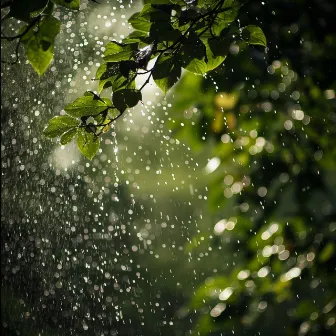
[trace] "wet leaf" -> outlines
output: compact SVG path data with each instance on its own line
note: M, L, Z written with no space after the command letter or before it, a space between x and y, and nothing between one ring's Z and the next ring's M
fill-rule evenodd
M61 115L63 116L57 116L51 119L46 127L43 132L45 136L49 137L50 138L54 138L60 136L64 133L75 127L77 127L79 124L78 120L66 115Z
M38 30L35 34L32 29L28 32L27 36L22 40L25 45L25 50L26 56L28 60L38 74L41 75L44 73L49 66L53 58L54 46L54 39L58 34L60 30L60 23L57 19L50 15L48 15L43 17L38 27Z
M90 160L94 157L99 149L100 143L99 137L98 137L93 133L83 128L79 128L77 134L77 145L80 151L84 156Z
M70 142L75 136L77 132L77 128L73 128L69 130L62 135L60 139L60 143L63 145L64 145Z
M43 46L45 47L47 45L41 43L36 37L32 37L29 41L26 47L26 56L28 60L38 74L41 75L46 71L50 64L53 58L53 52L54 48L53 44L50 44L49 48L45 50Z
M117 62L125 60L129 60L137 49L137 43L127 44L121 44L115 41L112 41L107 44L105 48L106 48L104 54L104 61L107 62Z
M68 104L65 108L66 112L73 117L78 118L86 116L93 116L97 115L112 106L112 104L110 100L106 98L96 98L93 94L89 96L85 96L78 98L72 103Z

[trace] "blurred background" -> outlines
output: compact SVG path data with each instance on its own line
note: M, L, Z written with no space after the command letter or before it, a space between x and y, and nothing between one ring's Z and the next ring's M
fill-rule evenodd
M126 113L103 138L99 154L91 161L84 159L73 143L63 146L42 136L42 130L50 117L59 114L63 107L87 90L96 90L95 71L99 67L105 44L112 39L121 40L132 31L126 19L142 8L142 2L109 0L98 3L82 1L79 13L58 8L55 14L63 23L56 42L54 63L40 79L21 55L19 64L10 66L2 63L1 142L2 175L1 228L1 296L2 332L6 335L270 335L336 335L335 243L336 229L336 133L335 67L336 39L333 17L336 7L333 1L272 0L248 3L239 18L241 25L256 24L262 26L268 41L268 48L249 47L239 40L230 46L230 53L222 66L203 77L186 73L165 98L153 82L144 88L143 103ZM15 46L3 43L2 54L9 57L14 53ZM8 20L6 30L16 29L15 23Z

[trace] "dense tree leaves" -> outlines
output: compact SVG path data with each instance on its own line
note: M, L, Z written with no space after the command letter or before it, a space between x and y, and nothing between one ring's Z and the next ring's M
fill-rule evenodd
M215 223L206 223L205 230L191 238L185 248L190 269L192 261L207 253L212 262L206 263L204 274L197 268L201 283L197 289L196 279L191 286L183 286L183 297L189 294L192 299L188 308L192 310L185 320L196 321L194 335L224 334L249 335L268 335L272 333L283 335L304 334L331 335L335 322L333 303L334 293L335 237L335 147L335 99L333 70L335 45L332 27L333 18L327 22L328 13L319 16L310 6L299 6L295 12L291 10L296 2L273 2L268 14L260 18L259 12L269 5L254 2L241 26L207 30L215 16L203 16L220 1L190 1L187 6L182 0L181 5L189 8L175 21L152 21L148 34L138 31L128 43L138 43L138 50L128 59L102 65L96 77L111 87L115 98L122 89L135 88L133 78L140 69L136 60L146 69L146 57L139 56L143 47L156 44L150 35L160 40L153 52L158 59L152 70L147 70L161 88L168 89L175 80L169 76L176 70L168 64L169 74L163 58L178 56L176 62L180 61L184 37L188 38L190 24L207 51L197 61L208 70L214 69L231 53L223 67L211 73L211 79L187 73L172 97L173 106L168 117L175 121L174 135L182 136L191 149L203 151L200 156L212 156L219 165L215 171L208 173L209 207L214 213ZM53 137L60 136L60 144L66 144L80 132L80 148L90 159L96 150L100 132L104 132L114 119L123 113L126 97L120 110L109 108L96 115L86 115L67 124L51 122L46 133ZM256 48L246 48L246 43L240 43L241 37L250 44L264 47L266 43L258 28L239 28L248 25L251 17L262 23L271 39L269 54L265 55ZM5 309L6 319L16 324L28 312L34 313L25 301L17 315ZM180 35L170 39L170 34L160 33L160 23L165 28L172 26ZM35 25L20 41L28 41L39 28ZM279 11L275 4L283 5L283 21L279 20ZM44 313L47 317L54 316L51 303ZM41 41L43 51L50 47L49 40ZM17 132L8 142L10 149L12 141L21 135ZM10 246L8 259L13 260L14 250ZM88 92L87 96L100 101L97 95ZM213 267L217 252L219 267ZM17 195L16 191L8 202L13 207L12 201ZM214 28L219 23L218 14L213 23ZM32 259L20 258L31 261L27 267L30 273ZM316 34L306 27L315 26ZM332 2L324 1L323 6L327 4L331 9ZM41 281L48 289L50 281ZM57 213L54 208L46 218ZM61 297L57 292L51 302ZM8 267L7 275L12 272L13 267ZM44 185L54 185L54 180ZM21 280L24 267L19 272ZM27 292L23 286L23 298ZM312 20L308 20L310 9ZM152 0L157 4L166 3Z
M229 48L233 40L237 38L237 30L232 28L243 2L235 0L207 1L197 1L188 3L178 0L153 0L145 2L141 11L134 14L128 20L134 29L122 42L112 41L106 44L102 63L95 74L98 82L98 95L105 89L111 88L113 105L110 99L87 93L65 107L65 111L74 118L80 118L84 126L87 119L93 117L97 123L90 126L91 132L98 136L104 130L128 108L135 107L142 98L141 90L149 81L152 76L157 85L165 94L179 79L181 75L181 67L195 74L203 75L210 71L214 70L223 63L228 54ZM51 63L53 57L54 41L60 29L60 22L51 15L53 4L75 10L79 10L80 0L55 0L48 2L44 0L37 0L25 9L21 0L13 1L12 12L19 8L18 13L25 13L28 25L21 29L19 37L26 47L26 56L38 74L43 74ZM261 29L257 26L249 25L242 29L242 35L249 44L266 45L266 39ZM149 76L139 91L136 87L135 80L138 75L149 72ZM114 107L118 113L107 120L107 111ZM74 132L70 132L63 137L61 142L65 144L70 140ZM147 69L149 61L158 57L152 69Z

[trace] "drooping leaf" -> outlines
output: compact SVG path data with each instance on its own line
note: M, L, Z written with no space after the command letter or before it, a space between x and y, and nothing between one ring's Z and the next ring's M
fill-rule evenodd
M58 34L60 30L60 24L59 20L54 17L50 15L43 16L43 17L38 25L38 29L35 33L31 28L21 41L25 44L25 52L28 60L38 74L41 75L44 73L50 64L53 58L54 46L54 39Z
M77 144L78 148L83 155L90 160L93 158L99 149L100 143L99 137L98 137L93 133L89 131L84 128L79 128L77 134Z
M60 139L60 143L63 145L64 145L70 142L75 136L77 132L77 128L73 128L69 130L62 135Z
M83 97L77 98L74 102L69 104L65 107L65 111L71 116L77 118L88 116L93 116L97 115L112 106L112 104L110 100L106 98L101 98L97 99L97 97L92 95L84 95Z
M242 33L242 35L245 41L250 44L253 45L260 45L266 47L267 43L266 38L261 28L257 26L253 25L249 25L245 27L244 26Z
M155 82L162 91L163 91L165 95L167 91L177 82L181 75L181 67L179 61L174 57L170 55L164 55L159 58L155 64L152 74L153 74L153 78Z
M50 44L48 49L45 48L47 44L42 44L42 42L34 36L29 40L26 46L26 56L28 60L33 67L36 72L40 75L44 73L50 64L53 58L54 45Z
M135 107L142 98L141 92L139 90L133 89L122 89L124 90L119 90L113 93L113 95L112 100L114 105L119 111L123 112L128 108Z
M61 115L63 116L57 116L49 120L49 122L43 132L45 136L49 137L50 138L54 138L60 136L64 133L78 126L79 123L78 120L66 115Z
M52 0L52 2L63 7L68 8L74 10L78 10L80 5L80 0Z
M39 25L38 32L38 36L43 40L48 41L53 43L56 36L59 34L60 30L60 22L58 19L51 15L47 15L42 18L42 19Z

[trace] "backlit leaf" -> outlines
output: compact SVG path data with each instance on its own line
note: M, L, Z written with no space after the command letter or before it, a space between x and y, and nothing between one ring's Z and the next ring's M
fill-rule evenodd
M99 149L100 143L99 137L98 137L93 133L89 131L88 131L84 128L80 128L77 133L77 144L78 148L83 155L90 160L93 158Z
M46 127L43 132L45 136L49 137L50 138L54 138L60 136L64 133L75 127L77 127L79 124L78 120L66 115L61 115L63 116L57 116L51 119Z
M249 25L249 26L244 27L242 33L244 40L248 43L252 45L260 45L266 47L267 43L266 38L261 28L257 26L253 25Z
M73 117L78 118L86 116L94 116L102 112L112 106L112 104L110 100L106 98L99 99L92 95L90 96L85 96L78 98L72 103L68 104L65 108L66 112Z

